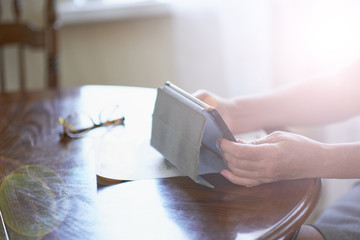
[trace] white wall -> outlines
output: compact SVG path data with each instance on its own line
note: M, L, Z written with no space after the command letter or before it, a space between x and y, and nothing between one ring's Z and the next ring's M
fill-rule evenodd
M248 1L244 0L208 1L203 0L193 1L184 0L175 2L173 16L174 52L176 77L179 84L188 91L192 92L200 88L204 88L223 96L231 96L268 89L272 84L271 53L271 21L270 2L263 0Z
M225 75L225 82L227 83L228 95L233 96L241 94L246 94L258 92L269 89L273 86L273 80L272 57L273 52L272 45L272 22L271 2L266 0L255 0L251 1L243 0L226 1L226 4L221 4L220 8L221 18L221 25L223 56L223 63Z
M171 28L171 17L159 17L157 18L139 19L133 20L65 26L60 30L60 66L61 86L65 87L92 84L131 85L134 86L155 87L159 86L166 81L174 79L174 73Z

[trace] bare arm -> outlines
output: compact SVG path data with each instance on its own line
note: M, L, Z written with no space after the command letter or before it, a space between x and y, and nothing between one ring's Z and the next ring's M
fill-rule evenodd
M343 120L360 113L360 71L358 76L350 76L344 72L332 77L311 80L284 87L262 95L254 96L249 99L240 98L236 100L238 106L241 106L243 101L248 101L250 111L252 109L258 116L260 127L293 126L304 126L324 124Z
M304 126L324 124L342 120L360 113L360 60L351 66L333 76L310 80L294 84L259 94L250 96L242 96L232 99L224 99L206 92L199 92L196 94L199 98L209 102L211 105L215 105L231 129L234 133L249 131L261 128L270 128L282 126Z

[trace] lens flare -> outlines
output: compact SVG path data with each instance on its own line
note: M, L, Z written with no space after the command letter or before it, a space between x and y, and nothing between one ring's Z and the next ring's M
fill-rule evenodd
M32 237L40 237L45 235L50 232L62 222L68 213L70 206L70 199L69 194L64 182L59 175L52 170L43 166L37 165L26 165L17 169L3 179L0 189L0 208L2 211L5 222L12 230L21 235Z

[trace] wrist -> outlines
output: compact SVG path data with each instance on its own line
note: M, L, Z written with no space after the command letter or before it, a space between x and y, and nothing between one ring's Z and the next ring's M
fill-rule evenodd
M360 178L360 163L359 159L360 153L360 143L344 143L342 144L327 144L326 149L326 155L323 159L323 173L321 177L328 178Z

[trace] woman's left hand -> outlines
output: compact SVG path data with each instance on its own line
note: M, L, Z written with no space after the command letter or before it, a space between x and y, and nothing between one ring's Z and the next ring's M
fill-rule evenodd
M318 177L321 173L324 157L326 153L325 144L324 144L296 134L285 132L275 132L263 138L250 143L246 143L240 140L236 142L232 142L225 139L220 139L218 144L221 150L223 158L228 168L220 173L233 183L250 187L265 183L283 180Z

